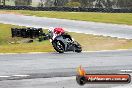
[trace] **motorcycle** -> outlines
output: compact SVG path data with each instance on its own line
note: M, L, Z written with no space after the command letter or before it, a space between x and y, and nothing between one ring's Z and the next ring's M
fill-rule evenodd
M82 51L82 47L81 46L78 42L73 40L69 34L61 34L63 35L56 36L51 42L54 48L57 52L62 53L66 52L71 51L79 53Z
M43 32L42 28L11 28L12 37L16 37L29 38L33 39L37 38L39 39L39 43L40 42L44 40L48 40L50 39L52 44L54 48L57 52L62 53L66 52L71 51L79 53L82 51L82 47L81 46L78 42L73 40L70 35L66 33L59 35L55 37L53 33L54 32L49 31L47 34Z

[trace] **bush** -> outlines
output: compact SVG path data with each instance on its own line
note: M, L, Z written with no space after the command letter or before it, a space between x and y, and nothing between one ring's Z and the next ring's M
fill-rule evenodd
M66 6L71 7L80 7L82 5L78 2L70 2L66 4Z

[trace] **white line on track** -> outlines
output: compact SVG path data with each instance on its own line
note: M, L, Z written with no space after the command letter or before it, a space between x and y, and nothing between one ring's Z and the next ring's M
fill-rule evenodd
M7 78L11 76L9 76L0 76L0 78Z
M121 70L119 71L127 72L131 72L132 70Z
M112 88L132 88L132 85L125 85L121 86L111 87Z
M27 77L31 75L13 75L11 76L20 77Z
M92 51L81 51L84 52L107 52L120 51L132 51L132 49L117 49L115 50L104 50Z
M81 51L85 53L92 52L107 52L120 51L132 51L132 49L118 49L116 50L105 50L93 51ZM15 54L37 54L50 53L55 53L53 52L28 52L26 53L0 53L0 55L9 55L12 54L10 55Z

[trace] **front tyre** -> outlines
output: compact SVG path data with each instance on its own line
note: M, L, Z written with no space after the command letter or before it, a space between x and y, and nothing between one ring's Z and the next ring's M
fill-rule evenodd
M74 42L75 48L75 52L80 53L82 52L82 48L80 44L76 41Z
M64 53L65 49L64 50L64 45L61 41L57 40L56 40L52 42L52 44L55 50L60 53Z

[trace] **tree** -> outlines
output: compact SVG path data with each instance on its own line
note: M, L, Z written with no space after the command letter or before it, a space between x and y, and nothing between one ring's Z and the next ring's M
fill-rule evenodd
M54 6L64 6L67 2L68 4L68 0L54 0Z
M39 5L41 7L43 7L45 4L45 0L40 0Z
M81 7L81 5L80 0L71 0L64 6L73 7Z
M6 5L6 1L11 1L9 0L0 0L0 5L4 5L5 6Z
M3 0L3 4L5 7L6 3L6 0Z
M45 6L51 7L52 6L65 6L66 3L68 3L68 0L46 0L45 2Z
M55 0L54 2L54 6L60 6L60 2L62 1L59 0Z
M126 7L128 8L132 8L132 1L131 0L127 0Z
M81 3L81 7L91 7L91 9L94 5L93 2L94 4L95 0L80 0L79 2Z
M1 4L1 0L0 1L0 6Z
M72 0L69 2L80 2L82 0Z
M46 0L45 2L45 6L48 7L54 6L54 0Z
M103 7L108 8L112 8L114 4L114 1L116 0L102 0L102 3Z
M102 0L96 0L96 2L95 7L98 8L102 8L103 7L102 2Z
M122 8L132 8L132 1L130 0L117 0L117 7Z
M116 0L94 0L95 6L93 4L93 7L100 8L113 8L116 4Z
M6 0L0 0L0 5L4 5L5 7L6 3Z
M70 2L66 4L66 6L71 7L80 7L82 5L78 2Z
M18 6L25 5L26 6L31 5L32 1L33 0L15 0L15 5Z

